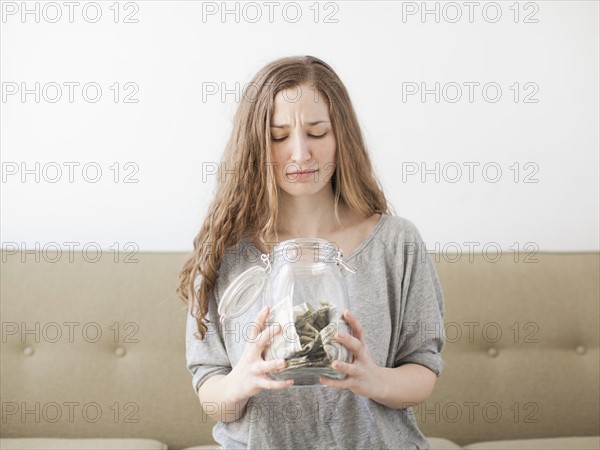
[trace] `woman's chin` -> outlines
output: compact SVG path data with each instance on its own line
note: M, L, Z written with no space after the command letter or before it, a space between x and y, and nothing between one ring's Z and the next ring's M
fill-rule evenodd
M331 174L327 180L323 180L308 178L309 179L287 181L284 179L277 180L277 187L280 194L286 194L290 196L311 196L317 194L322 193L323 189L332 188L331 179Z

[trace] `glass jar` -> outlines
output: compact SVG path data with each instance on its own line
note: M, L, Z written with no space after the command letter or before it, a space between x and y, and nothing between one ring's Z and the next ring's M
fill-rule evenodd
M352 363L352 353L333 338L336 331L351 332L341 315L349 306L348 294L341 269L357 274L357 270L343 262L341 250L327 240L315 238L299 238L284 241L276 245L270 255L260 254L265 267L254 266L242 273L231 282L222 296L218 310L222 320L239 317L261 298L263 306L269 306L270 312L266 325L281 325L282 331L270 339L263 355L264 360L283 359L287 361L286 368L267 374L274 380L294 379L293 386L316 385L321 375L343 380L345 374L332 368L331 363L335 360Z

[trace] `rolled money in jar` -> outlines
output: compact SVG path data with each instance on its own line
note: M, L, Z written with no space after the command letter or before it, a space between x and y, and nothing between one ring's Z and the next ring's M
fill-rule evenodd
M312 306L309 303L305 302L295 306L293 309L293 319L295 323L299 317L305 314L305 313L313 310Z

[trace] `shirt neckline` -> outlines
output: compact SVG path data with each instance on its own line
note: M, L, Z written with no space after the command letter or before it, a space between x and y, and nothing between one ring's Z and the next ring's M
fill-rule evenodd
M379 219L375 226L363 241L347 256L342 256L345 261L353 258L359 254L369 243L375 236L379 231L383 224L386 220L389 214L383 213L379 213L381 214ZM240 239L246 243L246 246L250 247L255 254L259 255L261 253L252 242L245 238Z
M359 254L369 243L379 231L387 217L387 214L382 213L378 221L367 237L347 256L342 257L345 260L349 260L353 258Z

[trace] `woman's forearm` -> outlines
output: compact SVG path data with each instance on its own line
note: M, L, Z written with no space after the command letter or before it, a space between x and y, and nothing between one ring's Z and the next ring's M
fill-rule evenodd
M373 393L371 399L390 408L398 409L416 405L426 401L430 396L436 383L436 376L434 372L419 364L409 363L396 368L391 368L379 367L377 374L374 380Z
M232 422L240 419L244 412L248 399L241 401L230 398L230 388L228 381L227 375L214 375L203 383L198 392L198 398L203 409L207 415L217 421L224 422Z

